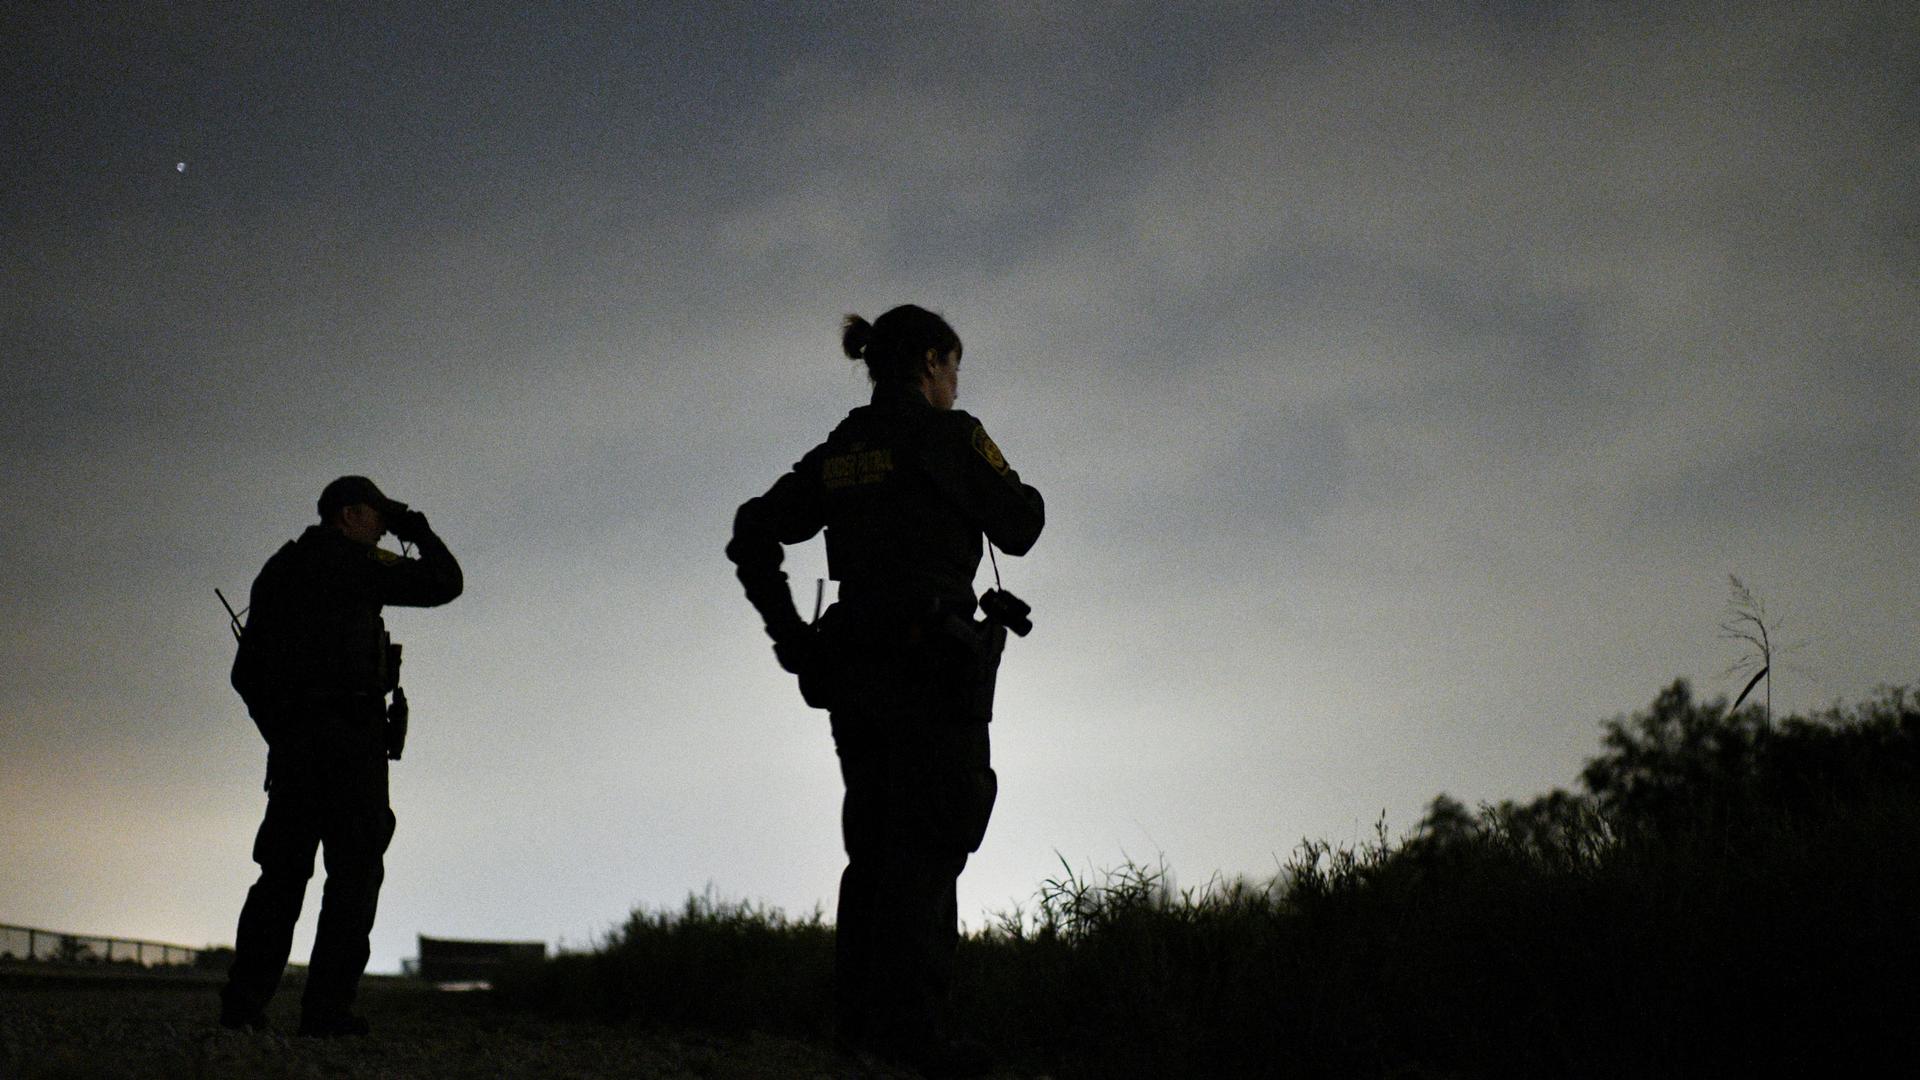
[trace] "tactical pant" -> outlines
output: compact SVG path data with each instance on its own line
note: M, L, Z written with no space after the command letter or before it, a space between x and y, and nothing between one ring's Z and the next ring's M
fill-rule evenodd
M370 954L369 939L384 873L383 857L396 823L388 802L387 764L379 708L368 699L355 704L315 710L298 737L283 738L270 757L268 808L253 845L253 858L262 871L247 895L236 932L235 955L222 996L224 1016L242 1019L261 1013L275 992L285 968L317 849L324 852L326 880L303 1000L304 1018L323 1021L349 1012Z
M997 792L986 723L953 717L937 700L914 712L834 712L834 734L846 790L841 817L848 862L839 889L836 944L836 1001L841 1038L909 1061L940 1041L957 940L956 881L971 852L979 849Z

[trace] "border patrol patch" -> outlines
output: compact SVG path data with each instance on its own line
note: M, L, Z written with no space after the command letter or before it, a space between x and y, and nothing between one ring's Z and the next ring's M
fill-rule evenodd
M888 479L894 468L891 447L865 448L865 443L856 443L851 452L829 457L822 462L822 485L830 491L852 486L883 483Z
M981 425L976 425L972 434L972 446L997 472L1003 475L1008 471L1008 464L1002 453Z
M402 557L398 554L387 549L376 546L371 551L371 559L385 565L392 565L401 561Z

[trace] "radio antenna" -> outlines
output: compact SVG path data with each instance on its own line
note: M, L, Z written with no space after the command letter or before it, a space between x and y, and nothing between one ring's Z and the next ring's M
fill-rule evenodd
M214 591L230 617L230 628L237 642L241 640L244 627L242 620L245 610L236 612L217 586Z

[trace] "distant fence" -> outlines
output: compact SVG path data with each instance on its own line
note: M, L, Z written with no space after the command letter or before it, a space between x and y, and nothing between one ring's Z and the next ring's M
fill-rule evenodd
M160 942L73 934L31 927L0 924L0 962L37 962L67 964L115 965L153 969L191 969L222 965L232 955L228 949L198 949Z

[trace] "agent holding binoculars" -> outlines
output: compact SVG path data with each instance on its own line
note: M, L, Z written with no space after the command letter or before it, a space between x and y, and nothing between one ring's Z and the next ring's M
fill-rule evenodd
M400 758L405 737L405 702L398 685L400 650L386 634L380 610L386 605L437 606L459 597L465 583L460 566L420 512L387 497L366 477L343 476L326 485L317 503L321 520L270 557L253 584L244 631L234 617L240 640L231 679L268 744L268 806L252 850L261 872L242 909L220 1015L224 1026L251 1031L267 1028L265 1009L279 985L317 850L323 849L327 879L303 998L300 1034L324 1037L367 1034L367 1023L350 1011L369 956L369 940L395 820L388 801L388 760ZM377 546L387 532L420 549L413 559Z
M781 667L797 675L808 704L828 710L845 786L842 825L848 863L840 883L837 917L836 994L841 1042L936 1074L965 1068L940 1026L958 936L955 885L968 857L982 840L997 792L988 739L994 680L1007 629L1027 632L1026 605L995 589L976 600L972 585L987 541L1012 556L1030 551L1044 525L1043 497L1016 474L977 419L955 408L962 344L944 318L916 306L903 304L871 323L850 314L842 326L845 355L865 363L873 386L871 404L855 409L766 493L741 505L726 552L770 636ZM837 603L813 624L801 620L789 590L781 545L804 542L825 528L829 573L839 584Z

